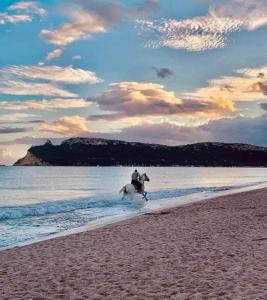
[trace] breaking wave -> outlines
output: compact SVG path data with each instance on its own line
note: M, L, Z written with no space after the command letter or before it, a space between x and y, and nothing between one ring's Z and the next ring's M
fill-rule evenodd
M4 206L0 207L0 221L23 218L35 217L39 217L64 213L74 212L79 210L103 208L122 207L129 208L135 204L128 200L122 200L120 195L102 195L98 197L79 198L61 201L53 201L42 203L32 204L20 206ZM177 198L191 195L197 193L214 193L225 190L229 190L248 186L252 186L252 184L248 185L242 185L218 187L204 187L184 189L167 189L159 191L155 191L148 194L149 201L154 201L162 199L166 199ZM262 183L260 182L256 184Z

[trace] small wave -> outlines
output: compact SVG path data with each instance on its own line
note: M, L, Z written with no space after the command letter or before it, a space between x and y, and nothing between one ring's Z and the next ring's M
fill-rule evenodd
M8 206L0 207L0 221L11 219L15 219L33 217L39 217L48 215L72 212L79 210L97 208L124 207L130 207L133 203L121 200L120 196L116 195L104 195L97 197L93 197L74 199L69 200L48 202L28 205L20 206ZM216 192L220 191L233 189L237 188L246 187L243 185L235 186L213 187L202 187L186 189L168 189L159 191L155 191L148 194L149 201L154 201L162 199L171 198L176 198L189 195L196 193L207 192ZM255 183L254 185L260 183ZM251 184L245 186L250 186Z

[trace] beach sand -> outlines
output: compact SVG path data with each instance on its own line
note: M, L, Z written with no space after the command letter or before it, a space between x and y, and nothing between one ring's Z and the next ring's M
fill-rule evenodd
M148 214L91 231L70 235L0 252L0 299L113 299L160 299L250 299L267 299L267 189L263 189L219 198Z

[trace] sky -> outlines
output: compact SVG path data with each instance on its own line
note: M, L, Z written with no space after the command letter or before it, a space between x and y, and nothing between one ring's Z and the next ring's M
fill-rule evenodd
M22 1L0 0L0 164L11 164L25 155L29 146L42 144L49 138L55 145L70 137L94 137L174 145L202 142L234 142L267 146L267 0L103 0L62 0Z

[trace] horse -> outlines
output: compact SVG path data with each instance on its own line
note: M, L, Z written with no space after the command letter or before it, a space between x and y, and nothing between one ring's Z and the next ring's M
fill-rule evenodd
M148 201L147 196L146 198L147 192L145 191L145 187L144 185L145 181L149 182L150 180L148 176L147 177L146 173L145 173L140 176L141 190L139 191L138 192L133 184L128 184L121 188L120 193L123 193L123 197L122 198L123 200L126 195L131 195L129 196L133 197L134 193L138 193L142 195L145 200Z

